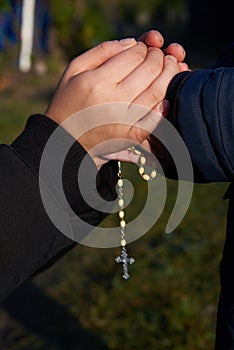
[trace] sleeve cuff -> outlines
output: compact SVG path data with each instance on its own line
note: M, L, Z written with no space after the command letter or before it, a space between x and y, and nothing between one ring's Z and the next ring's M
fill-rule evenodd
M167 116L167 120L169 120L176 128L177 126L177 98L180 91L185 82L189 77L191 74L191 72L186 71L178 74L172 79L168 87L166 95L166 99L169 101L170 107L169 112Z
M61 127L51 119L43 115L39 114L34 115L30 116L22 133L15 139L11 145L14 149L28 164L33 170L39 173L40 161L46 144L54 131L59 127L61 132L59 142L67 144L74 143L75 141L71 135L69 134ZM79 158L83 158L86 154L86 152L80 144L76 141L76 146L73 150L73 156Z

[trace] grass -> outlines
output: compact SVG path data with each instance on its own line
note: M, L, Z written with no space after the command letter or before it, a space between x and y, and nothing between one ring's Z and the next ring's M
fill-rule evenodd
M115 264L114 257L119 254L119 248L97 249L79 245L48 270L27 282L15 291L3 304L0 310L0 348L6 350L74 350L78 349L113 350L136 350L140 349L175 350L193 349L197 350L212 349L214 342L217 301L219 293L219 283L218 272L225 236L225 229L227 202L221 199L228 184L216 183L195 186L192 201L186 216L174 233L168 235L164 233L165 227L175 200L177 185L173 180L167 180L168 196L165 208L159 220L147 234L129 245L129 251L137 260L131 268L131 277L128 282L121 280L121 267ZM44 112L63 67L51 68L46 76L38 76L32 73L23 75L14 66L6 71L2 69L0 80L6 82L0 93L0 143L10 143L22 130L29 115ZM145 188L135 175L134 165L125 166L125 174L135 182L136 198L129 208L128 216L141 211L141 200L145 195ZM107 220L106 225L113 224L115 219L111 216Z

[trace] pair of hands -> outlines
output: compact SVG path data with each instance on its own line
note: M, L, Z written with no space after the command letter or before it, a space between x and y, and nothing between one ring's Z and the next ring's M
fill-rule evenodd
M71 61L64 73L59 83L52 100L45 113L50 118L62 126L90 153L98 168L110 159L120 159L132 161L132 154L126 149L135 144L139 144L147 150L151 150L147 138L154 130L168 111L168 103L164 99L168 85L173 77L179 72L188 70L188 66L184 63L185 53L183 47L175 43L170 45L162 51L164 40L161 34L153 30L143 34L138 40L131 38L105 42L93 48Z

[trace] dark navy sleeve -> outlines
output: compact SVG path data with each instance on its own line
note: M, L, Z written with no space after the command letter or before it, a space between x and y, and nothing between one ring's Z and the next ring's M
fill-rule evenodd
M234 67L220 67L216 68L192 71L178 74L172 81L168 89L167 97L170 103L170 112L168 118L177 129L184 141L188 149L195 171L195 181L201 182L212 181L233 181L234 175L234 74Z

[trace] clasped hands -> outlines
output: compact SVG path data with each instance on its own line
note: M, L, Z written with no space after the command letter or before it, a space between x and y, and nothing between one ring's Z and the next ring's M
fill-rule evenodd
M169 107L168 103L165 99L167 88L171 80L177 73L188 70L187 64L183 62L185 57L185 51L181 45L173 43L163 50L164 39L158 31L152 30L142 35L138 40L130 38L105 42L91 49L72 60L66 69L58 85L51 102L46 110L45 115L64 127L83 147L92 157L98 168L111 159L117 159L132 161L132 154L126 150L134 144L139 144L147 150L151 149L148 137L167 114ZM70 118L75 114L76 118Z

